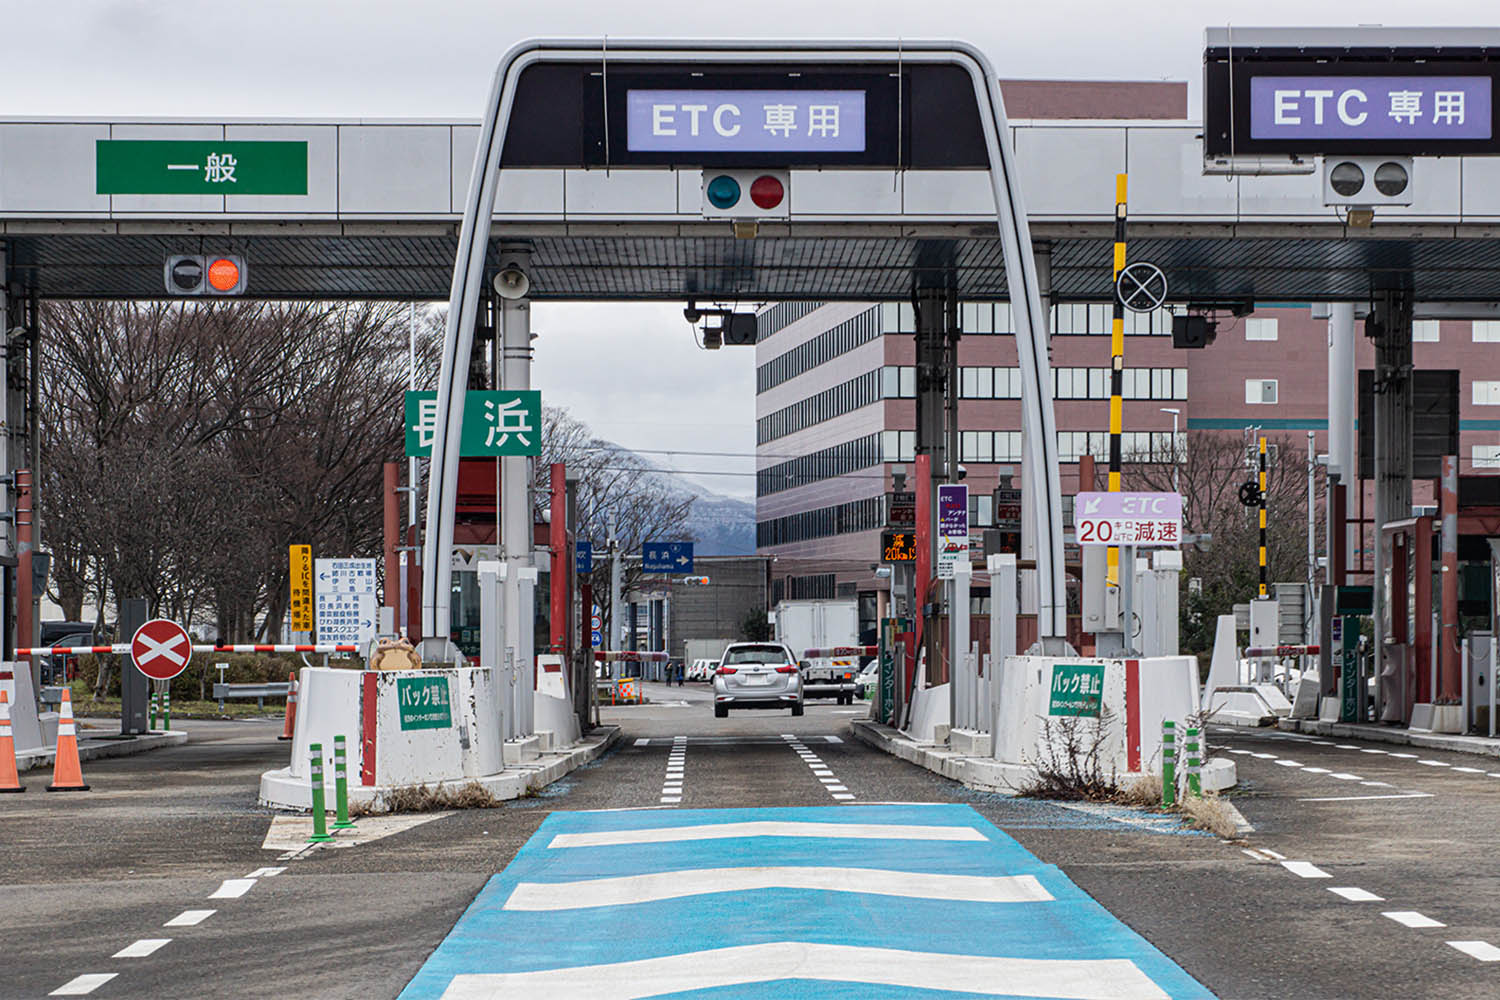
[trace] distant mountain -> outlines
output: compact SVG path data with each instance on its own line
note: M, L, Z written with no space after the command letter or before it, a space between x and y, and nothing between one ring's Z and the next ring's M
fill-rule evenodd
M710 556L727 555L747 555L755 553L755 520L756 510L754 502L714 492L686 476L675 474L660 462L612 442L601 442L622 459L627 459L631 465L662 470L658 475L664 486L674 494L692 496L693 502L685 527L695 540L694 550L696 555Z

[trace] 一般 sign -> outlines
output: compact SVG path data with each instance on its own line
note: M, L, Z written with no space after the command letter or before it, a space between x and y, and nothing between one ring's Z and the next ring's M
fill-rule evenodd
M427 729L450 728L452 723L450 682L446 676L397 678L397 693L400 716L400 729L404 731Z
M1084 492L1075 497L1074 518L1078 544L1084 545L1133 546L1178 546L1181 539L1182 497L1175 493L1106 493Z
M101 139L95 142L96 188L97 194L140 195L308 195L308 143L304 141L248 141Z
M1105 669L1103 664L1059 664L1052 666L1048 716L1100 717L1102 705L1102 691Z
M536 456L540 454L541 409L540 392L536 390L474 391L466 393L460 441L461 458ZM405 395L405 447L407 457L430 457L438 421L438 393L431 391L408 391Z

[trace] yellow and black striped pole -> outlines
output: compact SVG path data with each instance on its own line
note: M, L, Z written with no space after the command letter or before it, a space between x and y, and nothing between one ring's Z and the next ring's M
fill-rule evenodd
M1118 291L1119 276L1126 263L1127 174L1121 173L1116 176L1115 229L1113 249L1113 272L1114 292L1112 310L1109 430L1109 459L1107 491L1115 494L1121 490L1121 456L1124 330L1124 306ZM1112 585L1119 582L1119 549L1111 545L1107 554L1107 582Z
M1259 596L1262 600L1268 596L1267 527L1267 438L1261 435L1258 440L1258 480L1259 502Z

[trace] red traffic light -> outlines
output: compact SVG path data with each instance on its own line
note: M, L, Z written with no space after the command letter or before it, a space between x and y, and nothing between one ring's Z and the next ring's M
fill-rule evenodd
M754 180L750 187L750 196L753 203L758 207L764 210L770 210L780 205L785 195L785 187L777 177L770 175L761 175Z

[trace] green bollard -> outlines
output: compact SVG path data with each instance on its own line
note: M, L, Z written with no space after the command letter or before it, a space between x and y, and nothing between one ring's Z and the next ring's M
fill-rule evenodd
M162 693L162 727L163 731L170 731L170 682L168 682Z
M1165 719L1162 724L1162 802L1164 807L1169 808L1174 807L1176 800L1176 765L1175 722Z
M326 831L326 810L322 752L321 744L310 744L310 774L312 805L313 833L307 843L329 842L335 838Z
M154 731L157 727L159 693L156 689L154 681L150 701L150 716L149 729Z
M1200 773L1201 764L1199 734L1199 729L1190 727L1186 731L1187 782L1189 794L1198 798L1202 797Z
M336 817L333 826L334 830L356 828L356 824L349 819L346 756L346 741L344 735L336 735L334 739L334 757L336 792Z

